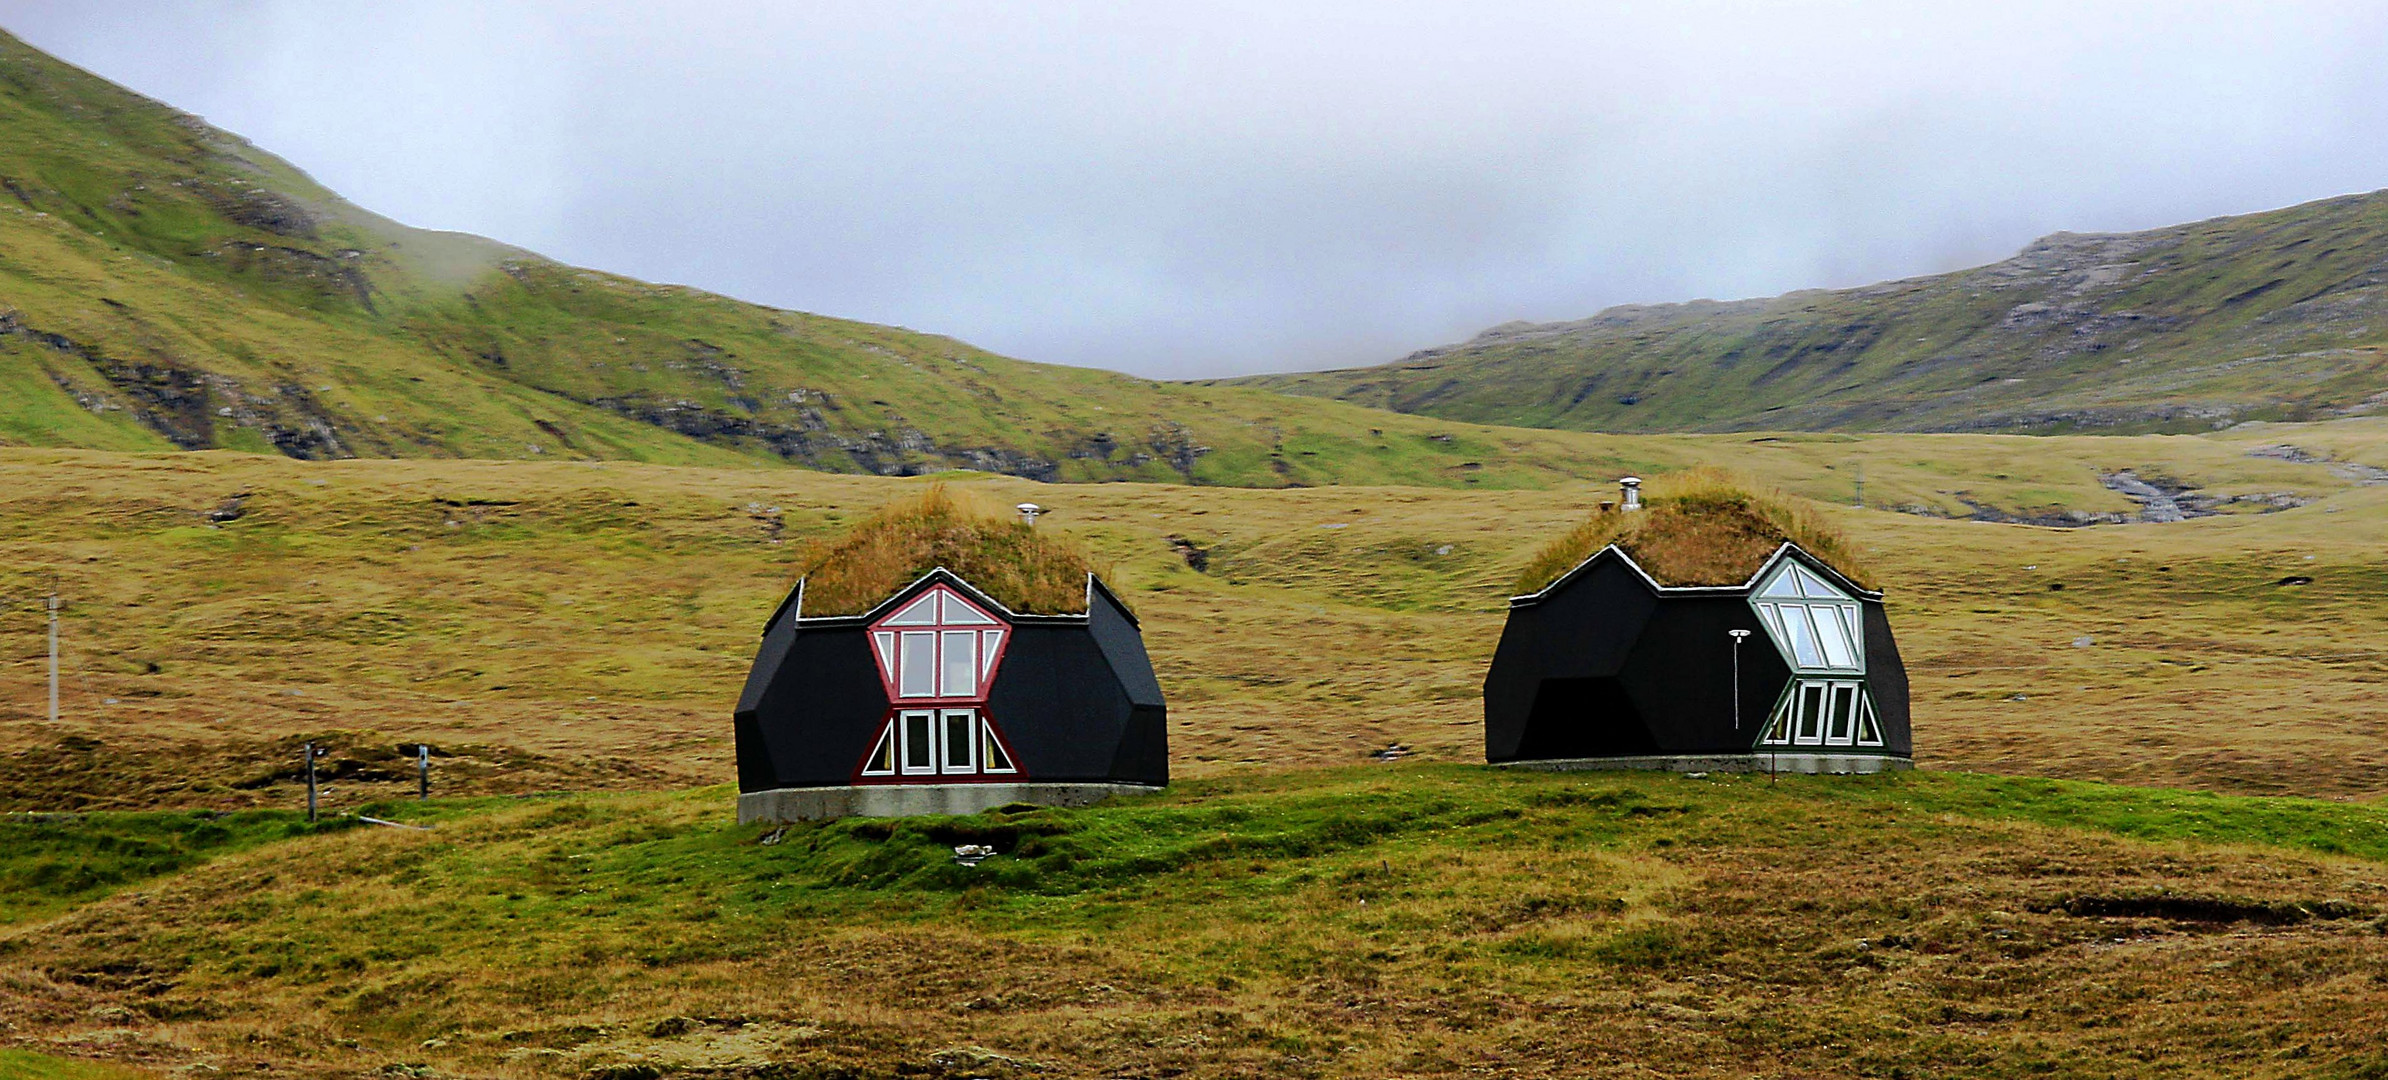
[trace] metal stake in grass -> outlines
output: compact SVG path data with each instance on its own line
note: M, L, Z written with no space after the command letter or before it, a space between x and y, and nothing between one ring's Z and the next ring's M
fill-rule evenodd
M418 743L418 773L419 785L418 800L428 800L429 745Z
M59 638L58 617L61 601L54 589L47 599L48 624L48 719L53 724L57 724L60 715L59 694Z

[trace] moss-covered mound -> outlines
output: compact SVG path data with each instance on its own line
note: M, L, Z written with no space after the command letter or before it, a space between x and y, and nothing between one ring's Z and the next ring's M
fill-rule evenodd
M932 569L943 566L1014 611L1047 614L1079 613L1086 610L1086 577L1096 569L1082 543L1055 528L1035 528L937 485L916 497L890 503L840 536L817 544L805 553L802 572L806 582L802 613L807 616L861 614Z
M1615 543L1662 584L1677 586L1743 585L1784 541L1791 541L1859 584L1874 588L1855 545L1810 509L1779 493L1760 491L1720 470L1696 469L1659 478L1646 487L1645 510L1631 513L1605 509L1542 549L1519 577L1515 587L1520 594L1538 591L1604 547Z

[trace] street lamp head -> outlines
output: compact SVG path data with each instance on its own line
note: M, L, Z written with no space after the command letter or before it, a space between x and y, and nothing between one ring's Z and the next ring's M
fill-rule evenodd
M1024 502L1014 507L1020 514L1025 525L1033 526L1037 517L1045 512L1043 507L1031 502Z
M1735 629L1727 631L1737 644L1744 639L1751 635L1752 631L1745 629Z

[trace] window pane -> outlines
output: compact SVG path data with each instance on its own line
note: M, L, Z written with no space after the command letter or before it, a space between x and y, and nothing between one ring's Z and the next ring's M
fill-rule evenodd
M1857 739L1858 745L1881 746L1883 742L1875 712L1869 699L1861 698Z
M948 697L967 697L975 695L977 687L977 634L972 631L947 631L942 634L943 643L941 664L942 676L942 695Z
M906 711L902 716L904 771L908 773L921 772L933 772L935 768L935 744L933 736L932 714L926 711Z
M981 613L957 596L946 594L943 600L943 622L948 625L994 625L996 620Z
M1846 745L1851 741L1856 699L1856 687L1852 685L1836 685L1833 689L1833 701L1826 741L1838 745Z
M943 772L975 772L974 745L976 733L975 714L968 710L948 710L943 715L944 739Z
M1778 574L1775 578L1762 588L1759 595L1767 597L1784 597L1797 598L1800 594L1792 574L1786 571Z
M1864 629L1861 609L1854 606L1842 606L1838 609L1850 638L1858 665L1862 667L1864 658Z
M1009 773L1015 771L1014 766L993 733L991 725L982 725L983 735L983 770L992 773Z
M906 632L901 635L901 659L898 695L906 697L931 697L936 695L936 634L932 632Z
M895 771L895 760L894 743L896 736L893 723L883 729L863 769L864 775L892 775Z
M885 625L914 626L934 625L937 621L937 594L932 592L919 598L894 615L885 620Z
M1764 744L1788 744L1791 740L1791 731L1792 717L1795 710L1796 696L1786 698L1771 720L1771 724L1761 739Z
M1823 658L1815 640L1813 628L1806 616L1804 607L1800 605L1783 605L1781 610L1783 621L1797 665L1803 668L1823 667Z
M1801 684L1800 693L1797 741L1802 744L1814 744L1820 742L1824 705L1825 685L1817 683Z
M992 670L1005 631L997 630L981 631L981 641L980 664L983 679Z
M1856 666L1855 654L1846 636L1846 625L1839 617L1835 606L1813 605L1808 610L1814 618L1819 640L1829 667L1850 668Z

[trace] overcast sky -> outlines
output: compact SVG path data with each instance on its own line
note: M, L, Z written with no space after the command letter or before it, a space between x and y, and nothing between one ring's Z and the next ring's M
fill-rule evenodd
M2050 230L2130 230L2388 186L2388 3L2018 2L1327 4L572 2L177 2L0 0L0 26L78 64L251 138L363 205L414 225L479 232L571 262L782 306L947 333L1014 356L1173 377L1378 363L1506 321L1578 318L1615 303L1752 296L1935 272L1997 259Z

